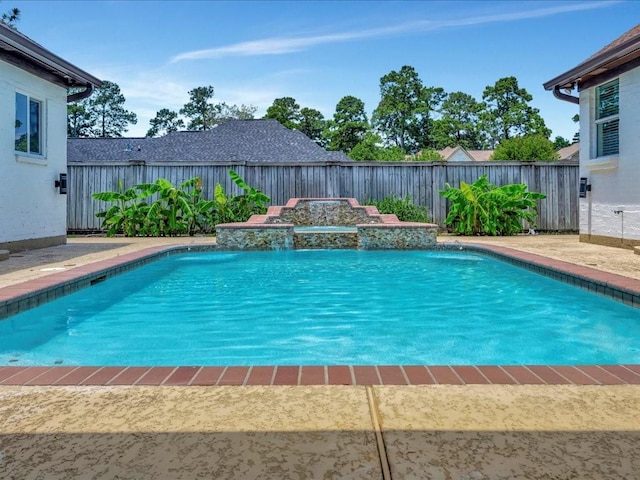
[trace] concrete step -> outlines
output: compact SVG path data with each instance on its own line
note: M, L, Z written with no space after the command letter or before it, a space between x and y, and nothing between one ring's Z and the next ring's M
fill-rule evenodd
M10 257L10 253L8 250L4 250L0 249L0 261L5 260L6 260Z

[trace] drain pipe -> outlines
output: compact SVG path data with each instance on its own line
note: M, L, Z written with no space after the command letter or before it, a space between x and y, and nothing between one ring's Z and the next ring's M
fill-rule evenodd
M560 90L560 88L557 84L555 87L554 85L553 93L554 97L558 98L558 99L562 100L579 105L579 98L574 96L563 93Z
M84 99L88 97L93 93L94 89L94 85L90 83L88 85L87 83L85 90L71 94L67 96L67 103L70 103L78 101Z

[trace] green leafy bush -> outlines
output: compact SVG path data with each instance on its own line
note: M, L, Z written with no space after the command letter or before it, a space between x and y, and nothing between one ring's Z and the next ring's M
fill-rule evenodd
M379 201L370 200L366 200L364 204L375 206L381 214L395 214L400 221L427 223L431 221L428 214L428 210L424 207L414 204L410 196L407 196L403 198L398 198L394 196L388 196Z
M368 133L364 137L358 144L356 144L349 154L349 157L357 161L405 161L405 152L400 148L396 146L386 147L382 146L382 139L378 134Z
M553 142L552 142L542 135L528 135L521 137L517 137L504 140L497 146L491 158L494 160L515 161L552 161L559 160L559 155Z
M486 173L471 185L461 181L460 188L455 188L446 183L444 190L439 193L450 201L450 208L445 223L454 227L454 233L465 235L513 235L523 231L522 220L528 222L531 228L535 228L535 222L538 212L537 200L547 198L542 193L528 192L526 184L512 184L499 187L488 182Z
M102 227L107 229L107 237L121 232L126 236L168 236L204 234L213 232L214 225L221 223L246 221L252 214L265 212L270 198L260 191L250 186L233 170L228 171L233 182L245 191L243 195L231 196L226 195L220 183L215 186L213 200L207 200L202 193L202 181L198 176L188 180L176 187L167 179L159 179L152 183L144 183L125 190L119 181L117 192L101 192L91 195L97 200L113 203L107 210L97 213L96 216L103 219Z
M411 161L423 161L427 162L432 161L430 162L437 161L445 161L442 155L436 150L427 148L423 148L422 150L413 156L412 155Z

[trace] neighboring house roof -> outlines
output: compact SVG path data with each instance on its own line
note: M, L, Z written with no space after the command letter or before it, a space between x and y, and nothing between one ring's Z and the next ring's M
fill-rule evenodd
M560 157L560 160L568 161L579 160L580 147L580 143L575 143L569 146L559 149L558 153Z
M481 162L490 161L495 150L467 150L460 146L455 147L447 147L439 152L442 156L444 160L452 162L459 161L470 161ZM558 151L561 160L578 160L579 156L579 143L575 143Z
M490 161L492 156L494 152L494 150L467 150L467 152L474 160L475 161Z
M223 123L210 130L173 132L158 138L68 138L68 162L107 162L130 161L159 162L181 162L217 161L224 162L306 162L329 161L352 161L343 152L327 151L315 143L301 132L287 129L276 120L269 119L257 120L231 120Z
M572 69L543 84L546 90L572 90L576 85L580 89L589 85L589 80L607 73L612 73L624 65L629 65L632 61L634 66L640 66L640 24L639 24Z
M98 87L103 84L99 79L54 54L15 29L0 21L0 59L5 61L42 78L48 81L66 88L78 87L87 89L89 94L94 86Z
M443 159L447 161L476 161L467 151L467 150L460 146L454 147L447 147L439 152Z
M459 145L455 147L447 147L439 152L445 161L474 161L478 162L483 161L489 161L492 154L493 154L493 150L467 150Z

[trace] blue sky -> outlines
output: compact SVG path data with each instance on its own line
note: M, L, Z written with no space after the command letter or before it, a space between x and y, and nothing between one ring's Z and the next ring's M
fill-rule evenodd
M249 104L258 107L257 116L262 116L276 97L293 96L302 107L316 108L329 119L342 96L352 95L363 100L369 116L380 100L379 78L406 65L414 66L425 85L443 87L447 92L462 91L480 100L485 87L506 76L514 76L533 96L533 103L554 133L570 139L578 128L571 120L578 106L555 99L541 84L564 73L637 24L640 14L640 1L337 1L83 1L27 1L1 0L0 12L17 6L23 14L17 28L48 49L97 77L118 83L127 100L125 107L138 115L138 125L131 126L126 136L143 136L156 112L163 107L178 110L188 99L188 91L198 86L213 85L216 100L234 104Z

